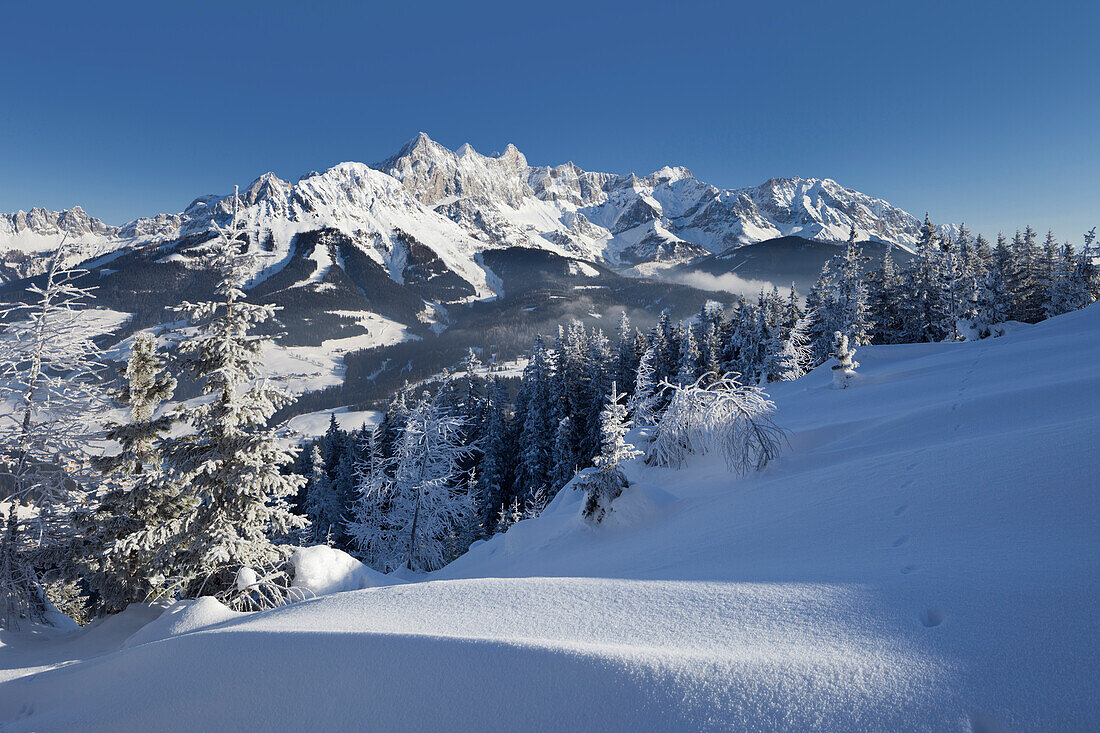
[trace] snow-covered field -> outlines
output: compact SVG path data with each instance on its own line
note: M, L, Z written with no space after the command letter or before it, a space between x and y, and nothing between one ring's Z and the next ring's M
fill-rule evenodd
M376 411L352 411L348 406L298 415L288 420L282 428L288 436L301 436L309 438L322 436L329 427L331 417L334 415L340 428L347 431L358 430L365 425L374 426L381 421L383 414Z
M990 341L860 348L860 378L851 390L831 390L828 367L771 390L791 443L784 456L760 473L739 480L715 457L696 458L682 471L628 465L632 483L605 524L594 528L580 520L581 493L565 488L541 517L520 523L435 574L376 587L327 595L264 614L236 615L205 599L149 624L157 611L138 607L79 632L3 637L0 661L0 716L5 731L102 730L468 730L1084 730L1100 728L1100 636L1096 623L1100 559L1097 437L1100 423L1100 305Z

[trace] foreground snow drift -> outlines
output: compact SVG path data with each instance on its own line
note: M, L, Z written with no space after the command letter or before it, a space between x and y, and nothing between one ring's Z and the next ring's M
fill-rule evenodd
M336 593L263 614L227 616L203 602L147 633L125 618L103 622L135 629L128 642L92 628L59 639L8 639L1 653L0 717L11 730L378 729L933 729L937 730L1090 729L1100 727L1095 681L1100 675L1100 639L1094 621L1100 576L1095 443L1100 431L1100 312L1096 306L992 341L859 349L860 379L851 390L830 390L828 368L773 389L780 423L791 431L789 451L765 471L740 480L728 474L720 458L698 458L679 471L628 465L633 486L618 499L606 524L593 529L578 518L582 492L564 491L540 518L520 523L424 581ZM317 590L350 587L317 555Z

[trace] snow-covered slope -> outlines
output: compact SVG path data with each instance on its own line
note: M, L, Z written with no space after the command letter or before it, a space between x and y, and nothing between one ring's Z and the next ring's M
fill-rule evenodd
M421 730L1084 730L1100 728L1100 639L1094 619L1100 580L1096 441L1100 425L1100 307L1094 306L990 341L860 348L860 378L852 390L832 391L827 367L772 390L791 443L785 455L762 472L739 480L716 458L698 457L680 472L631 464L632 483L604 525L592 528L579 519L581 493L565 489L540 518L521 522L425 580L326 596L269 613L233 618L200 605L168 624L190 633L149 633L117 652L131 620L51 640L8 638L0 659L0 719L13 731L363 728Z

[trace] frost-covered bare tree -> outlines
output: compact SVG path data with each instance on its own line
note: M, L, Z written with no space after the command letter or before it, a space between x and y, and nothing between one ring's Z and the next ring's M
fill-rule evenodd
M760 469L779 455L784 441L783 431L771 420L776 406L758 386L740 384L735 373L729 373L705 386L703 378L690 385L675 385L665 382L664 386L672 391L670 402L659 423L657 433L650 446L647 463L678 469L690 454L721 453L731 471L741 474Z
M306 525L305 519L290 512L287 499L299 490L304 480L300 476L283 474L280 468L291 460L292 454L281 446L266 421L291 398L283 391L259 379L262 354L273 341L272 336L253 333L253 328L275 320L276 306L246 303L243 285L252 272L253 260L246 247L234 204L234 215L227 228L212 224L217 232L207 254L207 265L219 275L215 301L182 304L178 310L188 316L192 325L179 345L183 369L199 382L203 399L183 405L174 416L193 430L165 441L163 447L169 478L178 488L178 494L192 506L179 519L152 530L158 532L169 530L177 545L169 564L170 575L161 586L160 594L191 597L218 593L235 605L251 607L256 600L238 583L241 567L254 568L269 577L291 553L289 545L272 542Z
M0 626L11 627L19 623L19 617L42 622L42 589L28 553L37 553L59 542L68 529L68 513L89 470L90 449L98 431L99 415L105 406L100 384L100 352L93 339L105 331L88 306L91 290L77 284L84 271L65 267L66 243L61 242L41 283L29 286L29 300L0 311L0 317L7 322L0 337L0 472L9 483L7 529L0 537L0 554L11 567L28 576L20 582L0 577ZM15 505L29 504L24 527L19 528Z
M98 416L105 406L99 373L101 354L93 339L105 332L88 306L92 290L76 284L85 271L65 268L63 264L66 248L63 242L53 257L43 283L29 286L30 301L0 311L0 317L7 321L0 339L0 445L3 451L3 470L13 485L12 499L31 501L37 506L61 503L69 497L74 470L87 468L90 444L98 432Z

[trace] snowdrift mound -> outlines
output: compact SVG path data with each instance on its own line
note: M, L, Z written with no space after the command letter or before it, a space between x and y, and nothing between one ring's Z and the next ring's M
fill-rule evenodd
M718 457L695 458L682 470L656 469L636 461L625 468L632 483L599 528L579 520L580 493L566 489L539 518L517 524L425 580L328 595L99 656L40 657L27 645L15 647L25 675L0 684L0 718L11 731L362 728L420 730L807 730L1080 730L1100 728L1100 639L1093 613L1100 588L1096 438L1100 430L1100 310L1097 305L990 341L859 348L860 380L849 389L833 391L828 367L770 390L791 447L765 470L738 480ZM318 558L317 589L354 586L330 556Z
M175 602L154 620L144 626L125 641L122 646L126 648L161 640L207 628L244 615L230 609L212 597L204 597L193 600Z
M371 569L343 551L322 545L298 549L290 560L294 570L293 587L300 589L308 597L367 588L391 583L386 576Z

